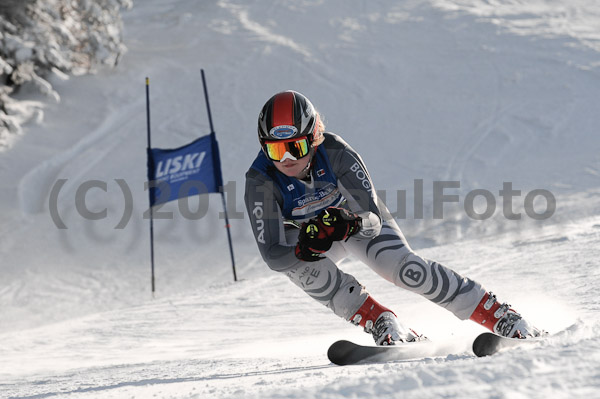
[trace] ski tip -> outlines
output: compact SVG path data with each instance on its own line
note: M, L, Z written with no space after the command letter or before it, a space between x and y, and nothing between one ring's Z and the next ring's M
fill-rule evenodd
M349 341L345 340L340 340L333 343L329 348L327 354L328 359L333 363L337 365L346 365L351 364L350 357L351 353L357 345Z
M492 355L505 348L512 348L537 343L544 339L546 336L522 338L513 338L501 336L490 332L486 332L479 335L473 342L473 351L476 356L480 357Z
M499 341L500 337L492 333L485 332L481 334L474 340L473 344L472 349L474 353L477 357L482 357L491 355L497 352L498 350Z

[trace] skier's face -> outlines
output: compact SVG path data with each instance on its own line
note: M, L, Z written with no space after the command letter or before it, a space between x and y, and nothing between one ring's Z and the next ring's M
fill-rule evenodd
M281 162L273 162L278 171L286 175L291 177L295 177L300 179L305 177L303 172L307 166L310 160L310 156L306 156L297 160L293 160L288 158Z

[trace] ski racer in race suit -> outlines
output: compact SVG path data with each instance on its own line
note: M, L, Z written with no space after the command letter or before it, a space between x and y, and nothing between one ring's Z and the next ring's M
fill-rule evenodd
M503 336L524 338L542 333L506 304L501 303L480 284L436 262L423 258L411 249L399 227L377 195L363 159L338 135L326 132L321 117L307 98L294 90L275 94L263 107L258 120L258 136L262 148L246 175L245 202L257 244L263 259L272 270L286 274L294 283L314 299L331 309L335 314L363 328L372 335L378 346L419 340L423 337L400 324L393 311L377 302L357 280L336 266L350 253L392 284L416 293L445 308L461 319L470 319Z

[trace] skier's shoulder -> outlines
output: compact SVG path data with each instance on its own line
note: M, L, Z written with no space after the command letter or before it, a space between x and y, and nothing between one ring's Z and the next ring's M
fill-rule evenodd
M266 157L262 156L259 154L246 173L245 190L245 195L244 195L246 204L253 203L260 198L264 199L269 197L278 200L282 198L274 180L273 175L275 168L273 164L267 160L265 161Z
M323 147L324 147L328 155L328 157L333 164L341 163L343 167L346 167L345 163L356 158L358 155L354 149L340 136L336 134L329 132L325 132L324 135Z
M246 173L246 178L247 182L255 181L258 182L263 182L267 180L272 180L272 175L275 168L272 162L269 160L267 158L262 151L260 151Z
M334 133L330 132L324 132L323 135L324 136L323 145L326 149L337 150L342 150L349 147L345 140L340 136Z

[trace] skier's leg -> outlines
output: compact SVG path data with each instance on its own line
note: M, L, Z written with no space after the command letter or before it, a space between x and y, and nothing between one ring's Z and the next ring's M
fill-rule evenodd
M398 226L392 218L384 222L380 235L370 240L362 240L351 237L344 245L347 251L358 257L381 276L398 286L419 294L450 311L462 320L469 319L477 322L495 332L507 336L539 335L539 331L524 320L506 304L500 305L493 294L486 292L482 285L434 261L428 260L412 251Z
M290 280L314 299L329 308L337 315L355 324L363 327L365 331L373 335L375 342L380 345L390 344L394 341L412 341L418 338L417 334L397 323L396 318L392 311L380 304L371 297L365 288L352 276L339 270L334 262L345 256L345 251L342 245L334 242L333 248L327 253L328 258L315 262L307 262L296 268L291 270L286 273Z
M327 258L316 262L304 262L297 268L287 271L286 274L290 279L294 283L315 300L331 309L335 314L347 320L349 320L366 300L369 295L364 287L352 276L339 270L333 261Z
M397 224L392 220L384 221L381 233L377 236L370 240L363 240L350 238L344 245L347 250L359 258L382 277L398 286L419 294L450 311L461 319L468 319L486 292L479 283L461 276L452 270L438 263L425 259L412 251Z

